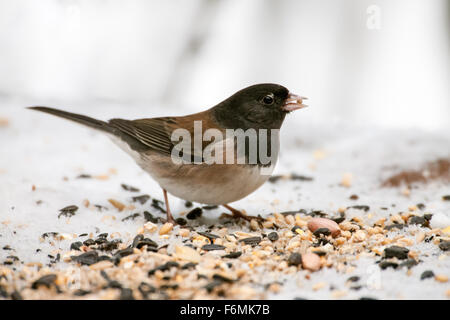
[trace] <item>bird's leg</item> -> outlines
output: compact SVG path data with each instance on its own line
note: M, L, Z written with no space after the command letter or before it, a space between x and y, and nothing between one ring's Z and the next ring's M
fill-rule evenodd
M165 202L167 218L167 222L172 223L174 225L176 224L175 220L174 220L170 210L169 203L168 199L167 192L164 188L163 190L162 188Z
M226 208L232 213L232 217L238 219L243 219L247 221L252 221L250 220L256 219L259 221L264 221L264 219L260 217L248 216L246 215L242 212L238 210L233 208L227 204L221 205Z

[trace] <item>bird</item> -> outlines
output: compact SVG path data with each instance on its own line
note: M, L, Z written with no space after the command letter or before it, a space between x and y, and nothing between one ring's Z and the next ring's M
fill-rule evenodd
M107 134L118 146L132 157L138 165L158 183L162 190L166 208L167 222L176 224L169 206L168 193L183 200L210 205L220 205L231 211L231 217L249 221L254 218L228 204L242 199L256 190L268 180L277 162L279 149L279 131L288 113L308 106L302 103L307 98L292 93L282 85L270 83L261 83L244 88L207 110L183 116L173 116L128 120L117 118L104 121L83 115L43 106L32 106L27 108L70 120ZM245 133L256 133L256 149L250 144L255 142ZM239 144L239 135L226 135L230 133L244 133L244 140ZM267 152L261 156L261 149L270 150L270 158L267 162ZM206 140L204 134L213 132ZM190 139L182 135L191 135ZM186 139L180 143L180 137ZM196 140L200 133L201 140ZM207 148L210 152L204 153Z

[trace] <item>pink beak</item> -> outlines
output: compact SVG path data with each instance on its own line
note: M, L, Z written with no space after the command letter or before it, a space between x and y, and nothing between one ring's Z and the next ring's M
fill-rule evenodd
M300 96L295 94L289 93L288 97L285 102L286 103L282 106L282 110L289 112L307 107L307 105L303 104L303 100L307 100L308 98Z

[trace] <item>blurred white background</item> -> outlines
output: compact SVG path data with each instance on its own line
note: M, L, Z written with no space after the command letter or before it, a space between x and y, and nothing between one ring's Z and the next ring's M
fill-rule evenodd
M79 105L89 104L93 110L100 105L138 106L141 117L181 114L210 107L243 87L260 82L275 82L286 86L293 92L309 97L310 111L304 115L311 122L349 122L397 127L418 127L428 129L447 127L450 123L450 72L449 57L450 3L446 0L322 0L265 0L187 0L157 1L135 0L126 1L112 0L0 0L0 101L17 100L16 107L24 108L23 103L52 105L76 111ZM104 118L125 116L123 114L105 114Z

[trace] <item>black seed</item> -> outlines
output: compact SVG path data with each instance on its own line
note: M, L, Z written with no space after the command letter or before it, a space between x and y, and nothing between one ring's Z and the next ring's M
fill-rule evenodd
M321 236L319 235L323 235L327 236L331 234L330 230L327 228L319 228L313 232L314 236L319 237Z
M272 241L275 241L279 239L279 237L277 232L272 232L268 234L268 239Z
M297 253L293 253L289 256L288 261L288 265L292 265L296 266L301 264L302 260L302 258L301 254Z
M101 211L105 211L110 210L106 207L101 205L96 204L94 205L101 213Z
M439 244L439 248L444 251L446 251L450 250L450 241L444 241Z
M60 212L58 216L59 219L61 217L59 216L64 216L69 217L74 216L76 211L78 210L78 206L74 205L70 205L70 206L65 207L59 210Z
M99 255L98 262L101 261L106 261L104 260L108 261L112 261L111 257L104 255L100 256Z
M162 271L166 271L173 267L177 268L180 266L177 262L169 261L168 262L153 269L148 272L148 275L151 276L157 271L159 270Z
M308 176L300 175L293 173L290 176L290 180L294 180L295 182L295 180L304 181L311 181L315 180L313 178Z
M384 227L385 230L398 229L403 229L404 227L404 225L402 224L392 224Z
M397 246L392 246L384 249L384 253L386 258L390 258L395 257L399 259L407 259L408 255L409 249L403 247Z
M115 258L119 260L122 258L127 256L133 254L134 251L133 248L128 248L117 251L114 255L114 259Z
M293 216L301 211L297 210L293 210L295 211L287 211L281 212L279 213L285 217L291 215Z
M351 208L359 210L364 210L366 212L370 210L370 207L366 205L353 205L355 206L351 206L347 207L347 209Z
M274 183L278 181L279 180L285 176L278 175L274 175L272 176L267 180L271 183Z
M360 278L359 276L351 276L353 277L349 277L347 280L347 282L357 282L361 279Z
M339 224L345 220L345 218L346 217L343 216L339 217L332 218L330 219L334 221L338 224Z
M86 240L82 243L86 246L96 245L94 244L96 244L94 240L92 239L88 239Z
M147 299L149 294L154 293L156 292L156 288L149 284L142 281L138 288L139 292L140 292L144 299Z
M156 222L157 224L159 219L154 217L152 214L147 211L144 211L144 217L146 221L149 221L156 224Z
M213 280L215 280L228 283L232 283L235 281L232 279L230 279L219 274L215 274L212 276Z
M8 294L5 288L1 285L0 286L0 297L2 297L6 299L8 296Z
M203 245L201 249L202 249L206 251L220 250L224 250L226 247L221 245L209 244L205 244L207 245Z
M450 195L444 195L443 197L442 195L442 200L445 201L450 201Z
M196 219L200 217L201 217L203 210L201 208L197 207L190 211L186 216L187 219L192 220Z
M413 216L408 220L409 224L415 224L420 225L424 227L428 226L429 224L428 220L427 220L423 217L417 216Z
M20 293L21 292L19 292L16 290L12 292L11 295L11 299L14 300L23 300L23 298Z
M151 206L156 209L162 212L162 213L166 213L166 210L162 207L164 204L165 203L157 199L152 199L152 203Z
M180 268L183 270L194 268L195 268L197 264L192 262L189 262L185 264Z
M76 177L78 179L88 179L92 177L91 175L87 174L81 174Z
M107 279L108 283L108 284L103 287L103 289L111 288L116 289L122 289L122 286L118 281L114 280Z
M109 233L102 233L98 235L98 238L107 238L108 234Z
M216 205L205 205L207 206L202 206L202 209L207 210L211 210L216 209L219 207Z
M134 300L133 293L132 295L132 290L128 288L123 288L121 289L120 298L118 299L123 300Z
M133 220L137 217L141 216L140 215L139 213L135 213L133 214L128 216L122 219L121 221Z
M199 234L211 240L215 239L220 238L219 236L211 233L205 232L196 232Z
M247 245L251 245L253 246L259 244L261 241L261 237L255 236L257 237L250 237L239 240L239 242L242 242Z
M229 258L233 259L238 258L242 255L242 252L238 251L239 252L233 252L229 254L223 256L222 258Z
M430 270L425 270L427 271L424 271L421 275L420 279L423 280L425 279L434 277L434 272Z
M98 247L99 250L106 251L110 251L114 250L118 248L119 243L121 243L121 241L120 239L116 239L111 241L106 242Z
M416 205L418 208L418 209L422 210L426 208L426 207L423 203L419 203Z
M175 290L179 288L179 285L177 284L165 284L161 285L159 289L161 290L165 290L170 289Z
M175 221L178 225L183 226L187 224L187 223L186 219L185 219L181 217L177 218Z
M132 245L133 248L136 248L139 242L143 240L144 238L145 237L141 234L138 234L138 236L137 234L133 240Z
M91 251L87 252L77 256L71 256L71 260L79 263L83 265L90 265L95 263L98 262L98 253L95 251Z
M54 283L57 277L55 274L50 274L42 277L32 283L32 289L36 289L35 290L39 288L39 286L45 286L48 288L50 288Z
M204 288L210 293L218 286L222 284L222 281L217 280L213 280L213 281L207 284Z
M108 242L109 241L105 238L104 238L100 237L102 238L97 238L95 241L96 244L98 245L103 244Z
M126 191L134 192L138 192L141 190L139 189L134 187L126 184L121 184L122 189L124 189Z
M158 246L158 244L154 241L150 239L146 238L145 238L138 242L136 248L140 249L144 246L147 246L147 248L155 248L155 250Z
M185 203L185 207L189 208L193 206L193 203L190 201L186 201Z
M48 232L43 234L40 236L44 239L51 236L54 237L58 235L60 233L56 232Z
M327 215L327 213L321 210L313 210L310 212L306 214L309 215L313 217L326 217Z
M403 262L398 266L401 267L407 267L408 269L412 268L412 267L417 265L419 262L414 259L407 259L407 260Z
M313 252L319 256L325 256L327 253L328 252L322 251L315 251Z
M141 196L132 197L132 201L134 202L138 202L142 205L146 203L151 197L148 195L139 195Z
M391 267L395 269L398 267L398 264L394 262L384 261L383 261L379 263L379 267L384 270L385 269Z
M76 296L83 296L91 293L91 291L80 289L77 290L72 293Z

